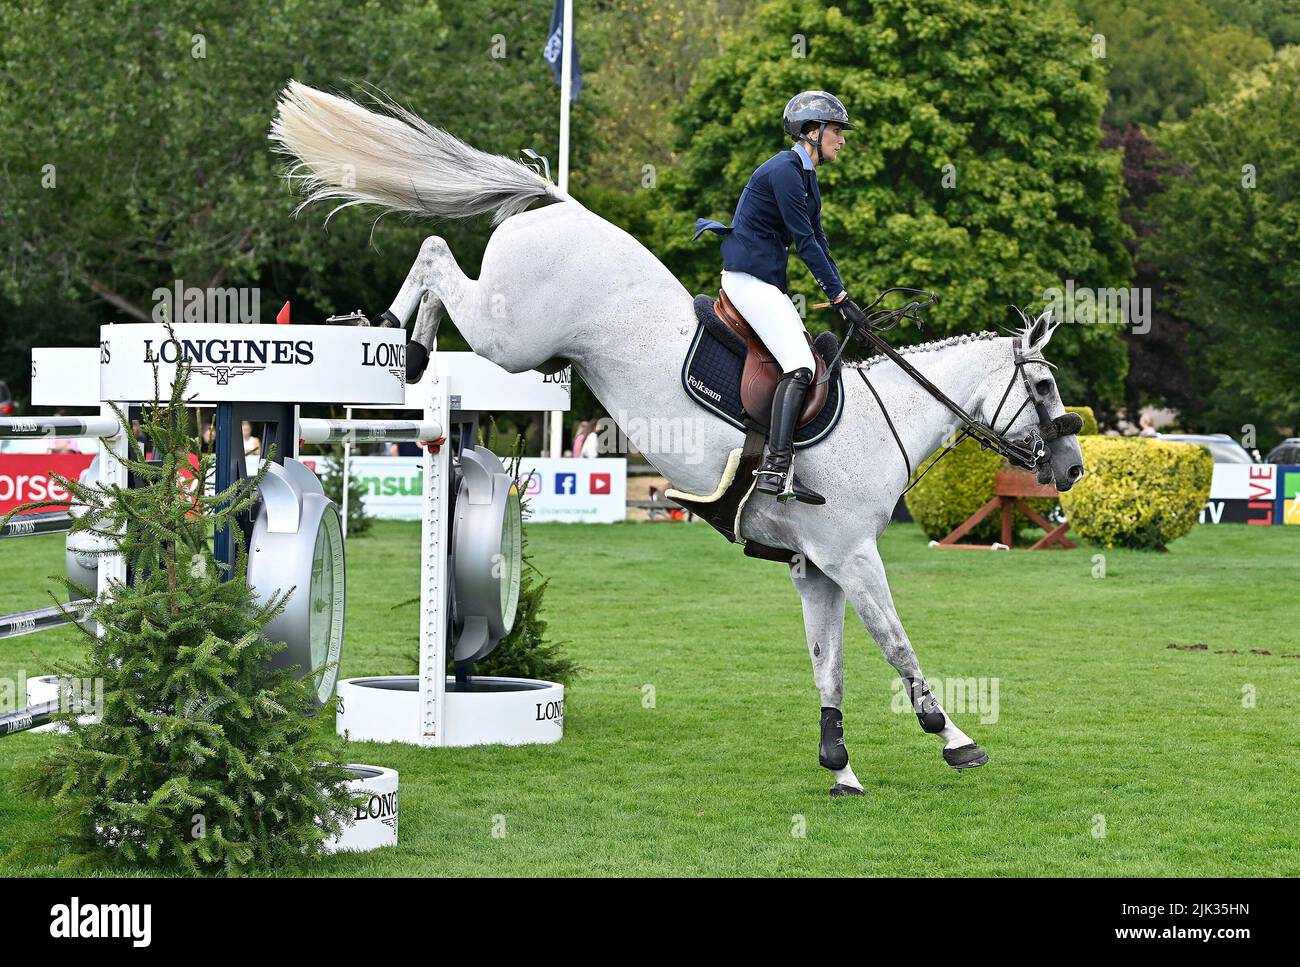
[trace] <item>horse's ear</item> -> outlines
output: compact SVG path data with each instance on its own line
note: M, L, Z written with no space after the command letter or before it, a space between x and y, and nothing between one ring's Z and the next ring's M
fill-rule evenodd
M1036 351L1040 351L1047 345L1059 322L1054 323L1052 317L1050 308L1042 313L1031 325L1026 339L1028 347Z

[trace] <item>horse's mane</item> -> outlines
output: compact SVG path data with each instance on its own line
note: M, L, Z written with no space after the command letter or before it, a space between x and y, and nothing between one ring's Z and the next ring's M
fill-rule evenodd
M998 333L986 331L972 334L961 334L934 341L902 347L897 347L896 351L901 355L909 355L933 352L959 344L979 342L998 338ZM845 365L855 369L866 369L890 358L882 354L878 354L868 359Z

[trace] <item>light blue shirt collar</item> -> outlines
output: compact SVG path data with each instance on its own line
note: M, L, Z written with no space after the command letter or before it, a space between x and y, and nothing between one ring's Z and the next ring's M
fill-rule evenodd
M813 170L814 166L806 153L795 145L791 149L799 158L805 170Z

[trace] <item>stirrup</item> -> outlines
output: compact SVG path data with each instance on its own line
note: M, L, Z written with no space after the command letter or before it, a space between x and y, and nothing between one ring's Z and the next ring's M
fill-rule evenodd
M784 473L784 485L780 492L775 496L779 503L785 503L792 499L796 499L796 495L794 489L794 478L793 465Z
M785 503L792 499L802 503L813 505L825 505L825 497L799 484L803 492L802 496L795 488L796 478L793 464L783 473L773 470L755 469L753 475L761 479L756 487L760 493L773 494L780 503ZM765 489L763 484L769 482L763 480L764 477L777 477L777 481L771 481L775 486Z
M788 492L792 493L791 487L792 479L792 472L788 468L784 473L776 470L765 469L761 466L752 472L753 477L759 478L756 487L758 492L778 495L779 500L781 494ZM774 480L767 480L763 478L777 478Z

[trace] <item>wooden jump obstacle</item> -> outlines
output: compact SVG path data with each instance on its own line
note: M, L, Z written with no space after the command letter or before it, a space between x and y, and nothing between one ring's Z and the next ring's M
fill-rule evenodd
M1030 546L1027 550L1052 549L1073 549L1077 545L1065 536L1070 526L1068 522L1054 525L1026 503L1022 498L1059 497L1059 493L1053 485L1039 485L1035 476L1023 470L1005 470L997 473L995 479L995 496L940 541L933 543L935 547L989 549L991 545L961 543L961 539L995 510L1001 510L1001 547L1012 548L1014 512L1017 508L1045 532L1045 536ZM1001 549L995 544L993 549Z

